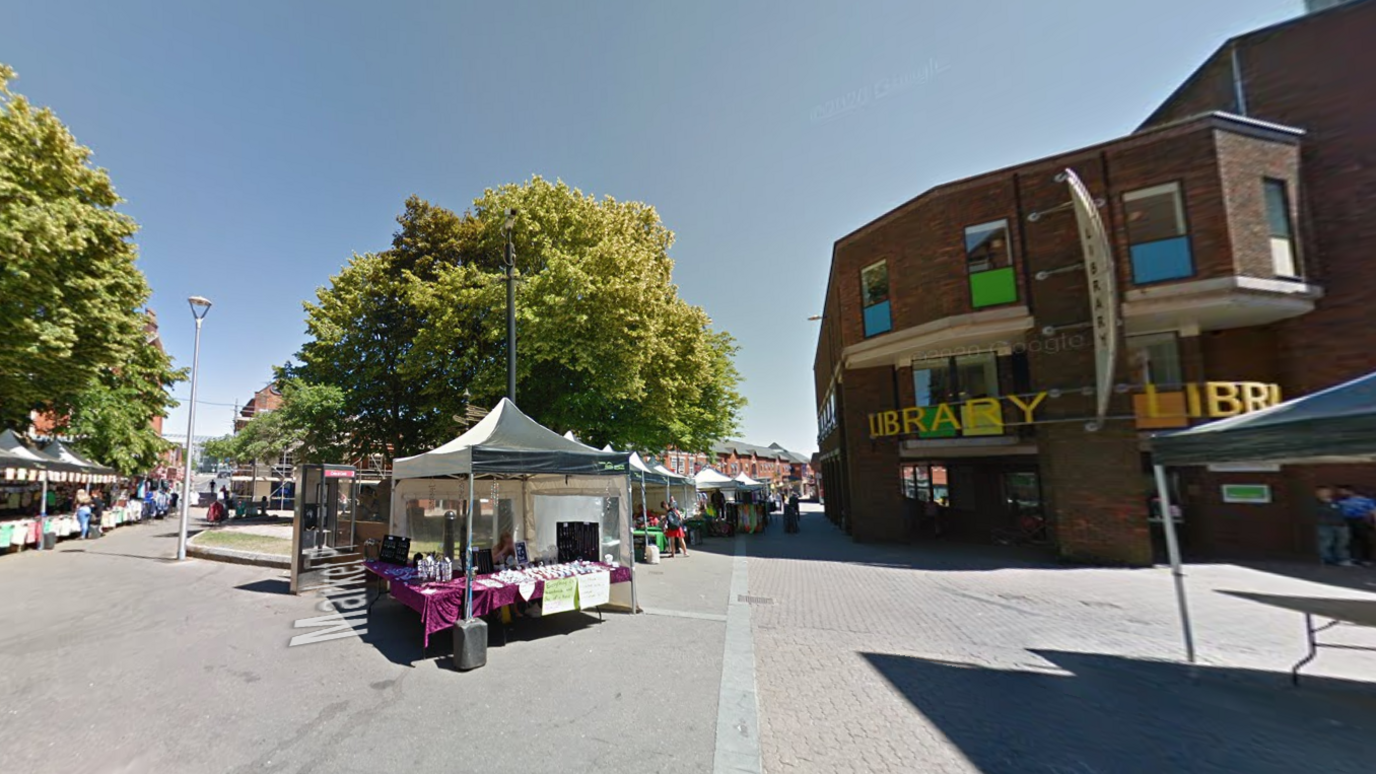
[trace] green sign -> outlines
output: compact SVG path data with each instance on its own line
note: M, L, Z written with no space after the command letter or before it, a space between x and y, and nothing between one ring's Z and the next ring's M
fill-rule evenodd
M1259 504L1268 504L1272 502L1271 489L1269 485L1254 484L1231 484L1221 486L1224 503Z
M542 615L571 611L575 609L575 599L577 588L577 578L571 577L545 581L541 610Z

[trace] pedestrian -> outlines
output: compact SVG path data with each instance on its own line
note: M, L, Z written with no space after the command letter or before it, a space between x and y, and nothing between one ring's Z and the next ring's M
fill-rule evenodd
M688 552L682 516L675 505L667 505L661 502L661 507L665 508L665 512L663 532L665 537L668 542L669 556L673 558L676 554L676 543L682 547L683 555L687 558Z
M1315 498L1313 510L1316 526L1320 558L1326 564L1350 567L1353 566L1349 553L1350 532L1341 507L1334 498L1334 489L1327 485L1321 485L1315 488Z
M1376 556L1376 536L1374 536L1373 521L1376 517L1376 501L1361 495L1350 485L1339 485L1337 489L1337 502L1347 522L1352 558L1361 566L1371 566Z
M170 495L170 505L171 508L174 513L177 509L180 497L180 495L174 488Z
M230 493L226 486L221 486L221 497L225 503L227 508L228 508L231 503Z
M91 505L91 498L86 489L82 488L77 490L74 500L76 516L78 522L80 526L80 531L81 539L86 539L92 514Z
M98 536L102 528L103 518L103 514L107 507L107 504L104 493L98 489L92 492L90 508L91 508L91 520L92 528Z

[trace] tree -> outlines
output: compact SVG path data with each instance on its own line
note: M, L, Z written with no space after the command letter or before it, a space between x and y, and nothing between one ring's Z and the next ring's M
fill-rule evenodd
M527 183L488 190L461 216L411 196L389 252L355 257L306 310L309 340L292 374L343 388L357 452L378 451L384 443L394 457L419 452L453 436L469 401L490 407L506 392L505 292L502 274L504 213L509 207L519 210L514 236L518 276L518 398L522 409L553 428L572 431L597 445L654 449L669 445L702 451L734 430L743 404L733 359L737 348L728 333L713 331L706 313L678 298L668 251L674 239L650 205L596 198L537 177Z
M120 201L105 170L90 165L91 151L80 145L50 109L35 109L25 98L8 90L14 71L0 64L0 300L0 426L26 430L34 410L54 416L71 432L85 435L80 445L89 453L131 474L151 467L163 445L148 423L174 405L168 396L169 385L186 377L145 339L146 318L141 310L150 293L145 278L135 265L135 221L114 209Z
M239 462L258 462L271 463L290 451L298 463L340 463L348 453L344 429L344 392L336 386L308 384L294 379L281 384L283 400L278 410L259 412L237 434L207 441L203 451L208 457Z
M90 457L129 475L146 472L156 466L162 454L175 445L164 440L153 427L152 418L165 416L175 404L168 393L172 384L186 378L186 369L172 370L169 356L159 348L145 342L140 346L132 346L132 357L120 366L102 372L72 400L71 409L62 422L66 432L78 439L77 446Z

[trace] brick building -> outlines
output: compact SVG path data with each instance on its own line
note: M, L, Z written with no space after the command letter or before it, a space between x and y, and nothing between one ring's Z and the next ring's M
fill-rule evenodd
M242 430L254 416L281 408L282 400L282 395L276 384L270 384L255 392L252 398L240 409L238 414L235 418L233 431L236 434Z
M732 478L743 473L758 481L770 483L776 490L798 491L801 496L810 496L815 490L815 477L810 457L787 449L776 443L764 446L733 440L727 440L714 445L710 454L688 452L671 449L659 455L648 455L647 461L657 462L680 475L693 475L707 467L711 467Z
M1365 293L1376 281L1376 220L1362 211L1376 201L1376 102L1364 73L1376 71L1376 0L1353 0L1229 40L1134 133L1108 142L938 186L835 242L815 365L821 471L828 514L860 540L920 539L935 514L944 535L984 541L1039 525L1065 557L1140 564L1151 561L1157 537L1148 515L1151 486L1145 440L1152 432L1191 424L1321 389L1376 369L1376 321ZM1370 466L1254 468L1245 470L1182 468L1171 472L1187 554L1212 557L1312 556L1312 528L1303 509L1315 480L1376 485ZM1096 344L1088 327L1091 299L1080 236L1063 170L1082 178L1107 232L1120 322L1107 422L1092 432L1084 424L1096 416ZM1263 502L1237 502L1238 484L1270 487ZM927 506L941 488L948 498L944 512Z

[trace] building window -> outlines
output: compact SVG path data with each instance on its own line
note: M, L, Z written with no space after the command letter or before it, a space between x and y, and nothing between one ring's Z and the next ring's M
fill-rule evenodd
M1010 303L1018 300L1016 277L1012 265L1008 225L1006 219L965 228L965 246L972 306L980 308Z
M1184 382L1178 339L1175 333L1161 333L1127 337L1127 343L1131 375L1141 385L1151 384L1161 388L1179 388Z
M914 360L913 365L915 405L922 409L922 425L928 429L919 431L918 436L925 438L942 438L959 436L1000 435L1004 432L1002 423L990 418L988 406L971 408L966 401L999 397L1001 393L998 374L997 354L991 352L942 359ZM941 404L954 404L952 413L945 416L955 418L956 422L942 420L937 408Z
M996 355L992 353L982 353L978 354L960 356L955 359L959 400L964 401L980 398L999 397L999 392Z
M1283 180L1265 179L1264 184L1266 207L1274 274L1279 277L1293 278L1299 276L1296 257L1287 186Z
M948 359L913 361L913 371L916 403L918 407L932 406L953 400L955 396L950 364Z
M861 283L864 331L865 338L889 332L892 328L889 293L889 281L886 261L880 261L861 270Z
M1134 283L1145 284L1189 277L1195 273L1179 183L1170 183L1124 194L1123 198L1126 214Z

